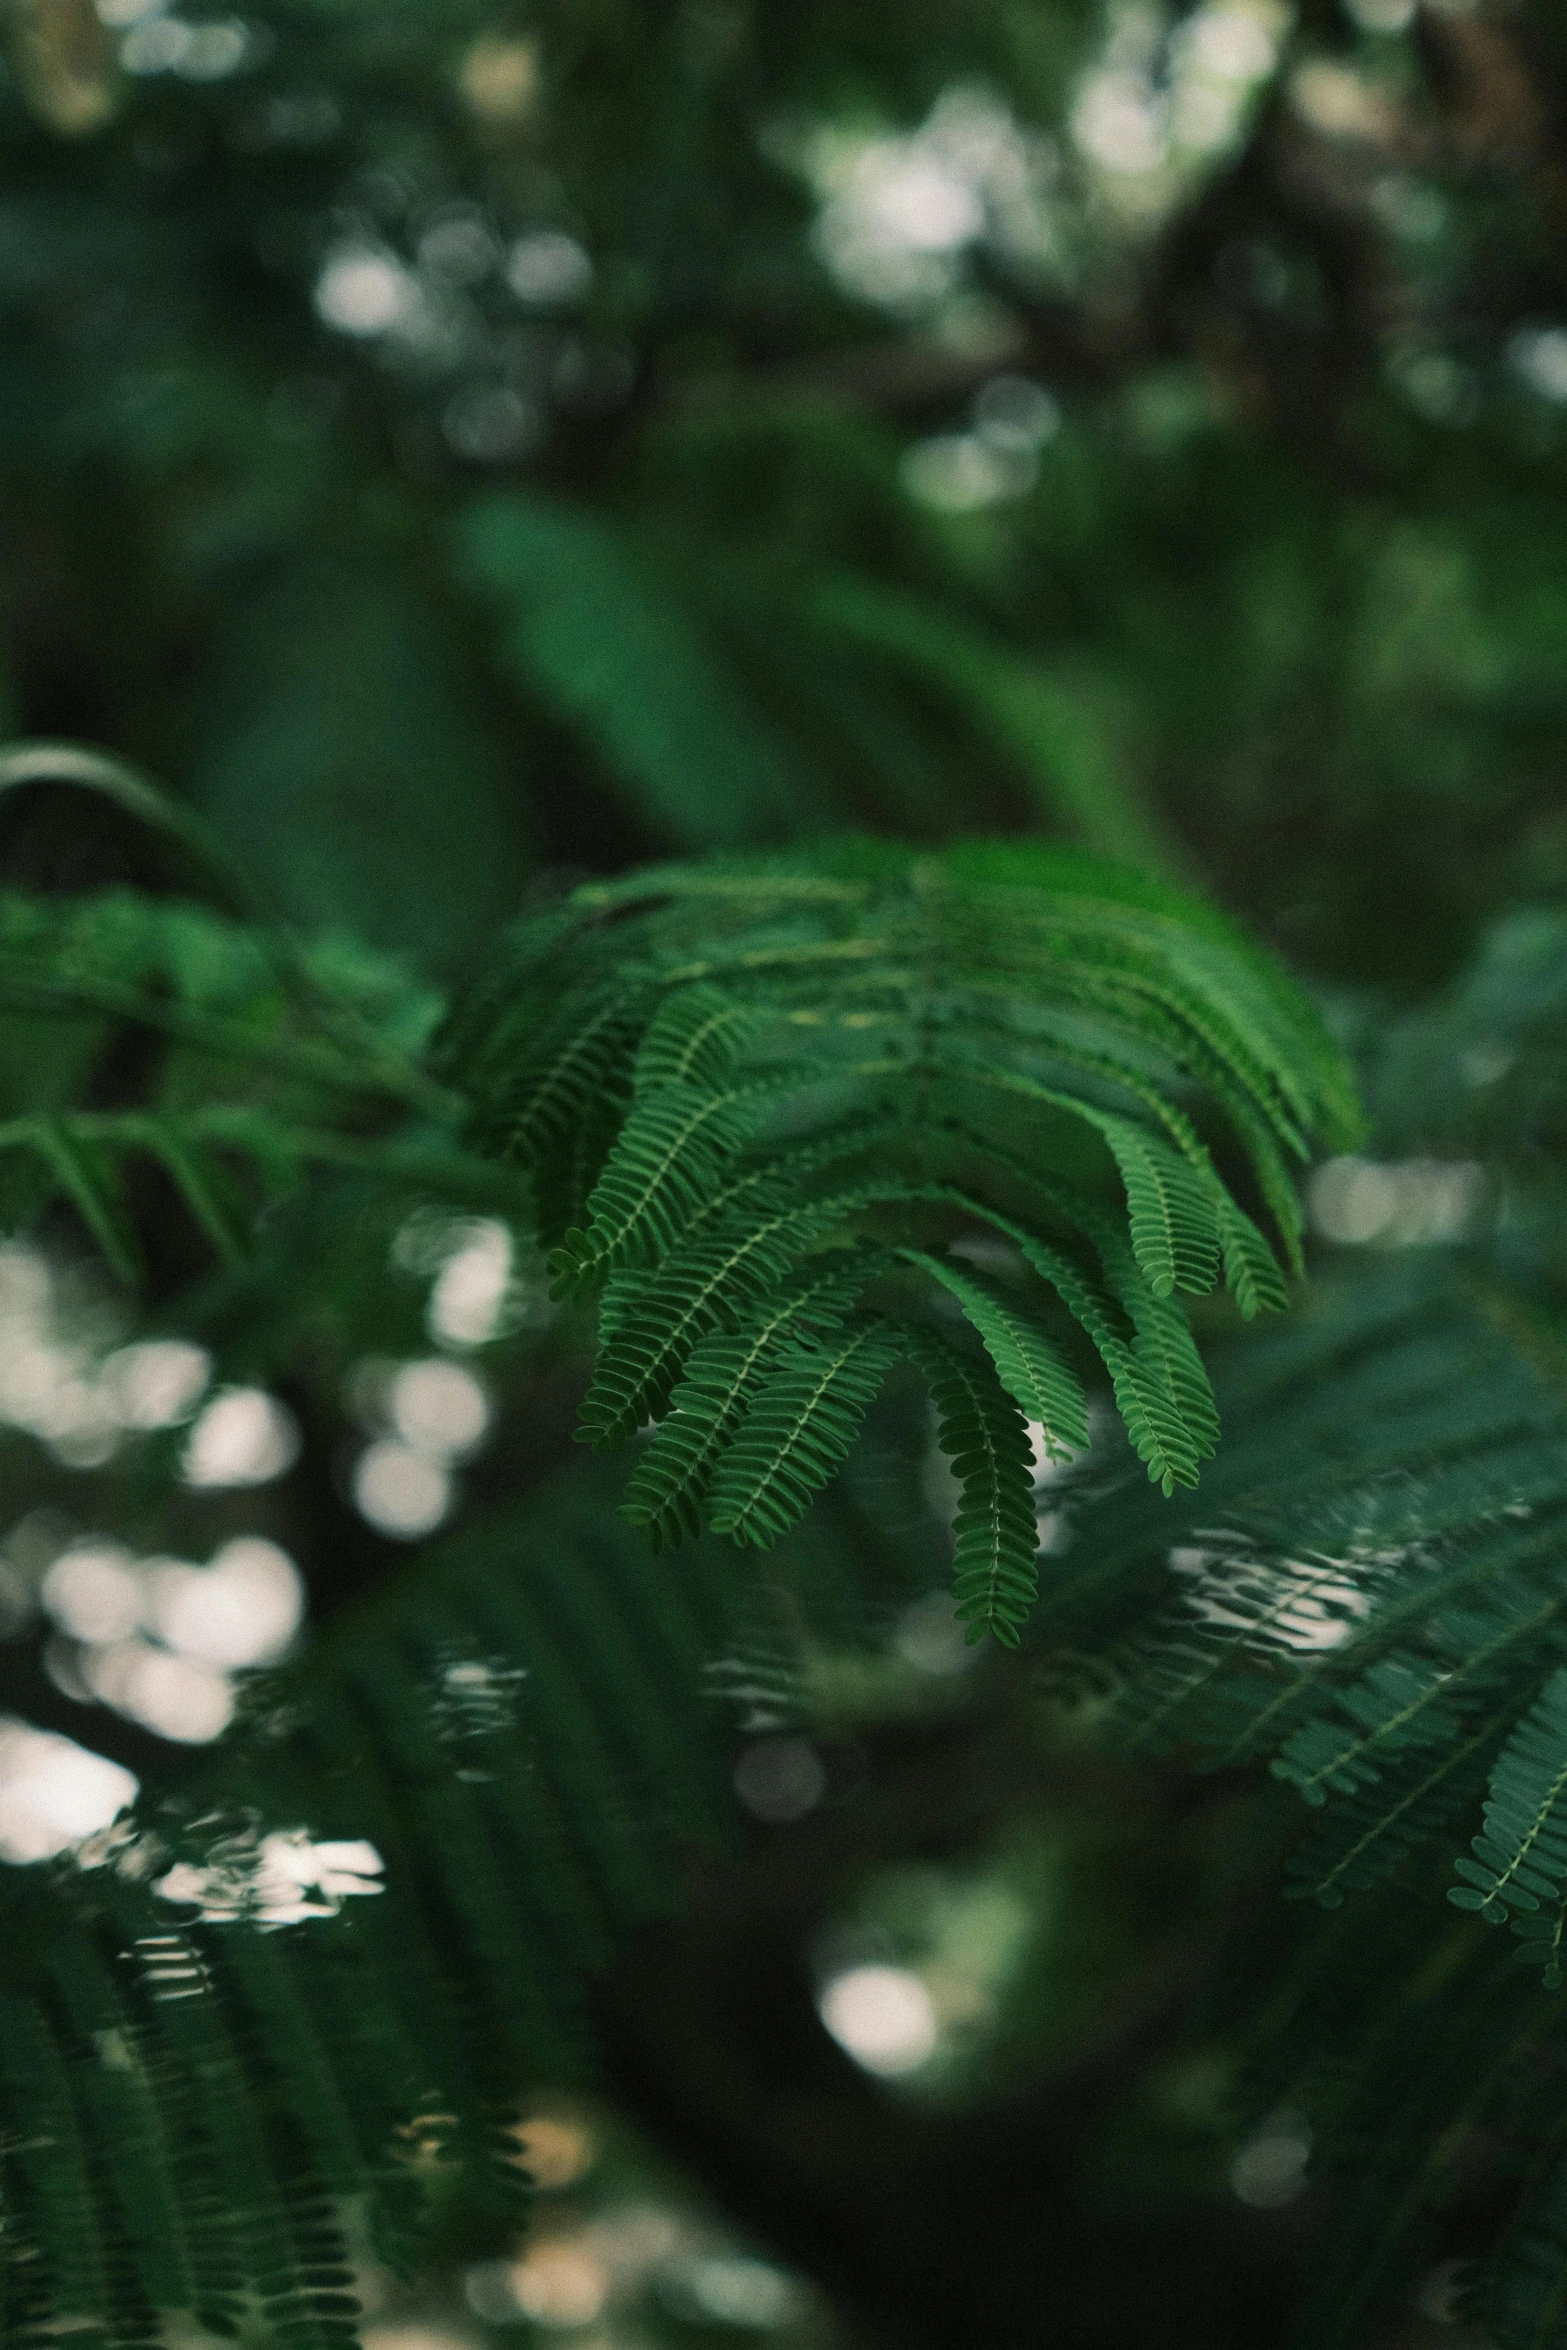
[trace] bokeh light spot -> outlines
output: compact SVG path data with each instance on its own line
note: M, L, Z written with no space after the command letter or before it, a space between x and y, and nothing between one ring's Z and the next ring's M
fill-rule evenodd
M239 1537L225 1545L205 1568L176 1561L155 1562L148 1568L147 1624L168 1647L201 1663L234 1671L272 1661L285 1650L303 1617L303 1584L293 1560L278 1545L258 1537Z
M178 1424L190 1414L209 1383L212 1362L204 1349L181 1339L139 1341L116 1350L105 1359L101 1375L110 1405L123 1426L136 1430L155 1430Z
M819 1803L827 1785L826 1772L814 1747L806 1739L786 1737L761 1737L750 1742L734 1768L733 1781L741 1801L754 1816L768 1824L783 1824L802 1818Z
M483 1386L471 1371L461 1365L437 1358L405 1364L394 1376L389 1395L390 1416L396 1432L409 1447L440 1461L455 1458L470 1452L482 1439L489 1425L490 1405Z
M201 1662L163 1649L142 1638L133 1638L112 1645L87 1649L81 1663L82 1676L96 1697L162 1738L181 1744L206 1744L221 1735L232 1719L235 1704L228 1677Z
M446 1468L395 1438L386 1438L368 1447L357 1462L353 1480L354 1499L362 1515L380 1532L399 1539L414 1539L432 1531L446 1515L452 1499L452 1482Z
M201 1488L230 1488L258 1485L272 1481L293 1466L300 1449L299 1430L291 1414L276 1399L259 1389L237 1388L224 1391L209 1403L194 1425L184 1454L183 1473L186 1483Z
M540 2114L525 2117L514 2130L521 2161L536 2189L546 2192L557 2192L573 2186L590 2171L598 2153L593 2134L584 2124L566 2115Z
M513 1246L509 1229L496 1219L475 1219L456 1227L455 1241L438 1260L439 1268L430 1299L427 1318L432 1337L451 1345L472 1346L482 1344L494 1334L502 1312L512 1272Z
M879 1964L855 1966L831 1978L821 1992L817 2008L825 2028L852 2059L867 2070L886 2077L902 2076L919 2068L934 2053L938 2036L936 2016L930 1994L920 1977L905 1969Z
M86 1643L112 1643L131 1636L140 1622L143 1602L142 1582L134 1558L123 1546L108 1541L75 1545L63 1552L48 1570L39 1593L44 1608L61 1630Z
M317 279L312 299L322 322L338 332L363 339L385 334L406 319L418 299L417 282L410 271L390 253L361 246L339 246L328 253Z
M1312 2140L1310 2128L1299 2114L1288 2112L1275 2115L1242 2145L1230 2164L1230 2185L1237 2199L1256 2209L1279 2209L1304 2191Z
M608 2298L610 2278L587 2239L563 2237L536 2242L523 2260L512 2266L508 2282L518 2312L533 2322L551 2328L570 2329L589 2325L600 2315Z
M578 240L556 229L537 229L519 238L510 249L505 268L506 282L518 300L530 306L555 307L579 301L589 289L594 275L592 259Z
M136 1797L139 1782L131 1771L57 1733L43 1731L15 1718L0 1717L0 1858L20 1865L53 1857L109 1825Z

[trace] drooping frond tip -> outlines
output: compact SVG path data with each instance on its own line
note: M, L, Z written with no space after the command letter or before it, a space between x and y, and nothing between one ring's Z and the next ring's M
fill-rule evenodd
M1217 1432L1207 1381L1176 1298L1226 1283L1244 1316L1283 1305L1302 1227L1290 1168L1321 1141L1342 1146L1358 1117L1341 1057L1280 970L1206 907L1070 853L991 844L920 856L856 841L801 859L757 859L661 869L580 890L565 908L522 926L510 964L453 1023L447 1069L477 1100L481 1132L529 1166L560 1293L609 1288L583 1434L599 1444L660 1424L627 1505L664 1542L710 1525L751 1543L775 1540L833 1470L891 1365L910 1361L929 1382L961 1486L958 1573L964 1614L1014 1640L1034 1586L1032 1507L1001 1500L1028 1487L1028 1439L1059 1461L1087 1442L1085 1377L1105 1376L1151 1478L1166 1490L1193 1482Z

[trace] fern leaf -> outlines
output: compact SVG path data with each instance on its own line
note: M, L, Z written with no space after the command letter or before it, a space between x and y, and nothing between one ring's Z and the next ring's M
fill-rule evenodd
M555 1238L581 1213L614 1137L629 1090L634 1049L648 1009L646 996L617 984L595 984L546 1009L539 1035L528 1037L515 1065L507 1070L504 1114L494 1121L507 1147L534 1175L546 1238Z
M610 1332L582 1407L582 1426L588 1441L600 1446L620 1440L665 1404L687 1353L705 1336L733 1327L736 1317L788 1273L796 1247L835 1220L832 1213L783 1206L765 1193L751 1197L749 1216L719 1223L675 1255L637 1291L624 1287L616 1294L624 1320Z
M663 1419L646 1448L629 1483L620 1514L630 1523L646 1526L657 1547L668 1547L701 1531L700 1505L716 1461L737 1425L761 1378L787 1340L799 1332L822 1338L842 1322L878 1265L874 1252L863 1251L842 1270L829 1265L769 1296L756 1318L732 1338L710 1338L693 1350Z
M1137 1261L1157 1298L1167 1297L1178 1288L1195 1294L1211 1290L1218 1271L1217 1181L1213 1176L1129 1120L1105 1117L1099 1122L1126 1185L1132 1245Z
M30 2117L28 2131L12 2155L9 2199L16 2221L12 2258L0 2265L8 2288L31 2266L59 2313L82 2319L102 2314L110 2304L112 2289L105 2254L107 2232L100 2222L89 2137L79 2113L70 2057L40 2000L28 1989L8 1988L0 1994L0 2093L10 2111Z
M1388 1748L1400 1753L1411 1746L1452 1743L1460 1723L1451 1705L1442 1703L1440 1695L1449 1676L1439 1664L1395 1653L1376 1662L1361 1679L1339 1692L1338 1706L1343 1719L1315 1717L1289 1738L1271 1766L1274 1774L1294 1785L1308 1804L1321 1807L1330 1791L1351 1795L1380 1778L1380 1757Z
M1299 1216L1281 1168L1309 1130L1341 1133L1346 1100L1339 1056L1279 973L1215 915L1154 884L1067 854L981 843L923 856L852 841L816 853L663 867L580 891L569 909L518 937L515 996L457 1016L451 1073L479 1095L481 1131L530 1137L561 1295L634 1268L646 1278L616 1286L582 1426L592 1442L616 1441L665 1409L693 1348L734 1338L821 1243L849 1234L946 1263L941 1244L954 1212L1008 1233L1090 1336L1150 1477L1168 1493L1195 1480L1217 1437L1211 1390L1175 1294L1209 1289L1222 1266L1246 1315L1284 1299L1269 1243L1225 1187L1196 1121L1205 1107L1230 1123L1294 1258ZM981 1281L959 1298L1054 1451L1071 1451L1084 1426L1084 1400L1039 1333ZM1071 1182L1062 1120L1090 1128L1120 1180L1127 1212ZM580 1222L562 1215L599 1162ZM1044 1213L1014 1215L1020 1185ZM712 1355L737 1377L740 1357Z
M1183 854L1115 751L1106 719L1083 684L1042 669L953 620L944 610L847 575L821 589L817 608L827 624L907 664L922 681L934 679L1021 765L1049 815L1065 822L1087 847L1155 873L1179 872Z
M1394 1791L1385 1790L1381 1773L1367 1779L1347 1799L1326 1809L1320 1823L1296 1848L1288 1860L1289 1896L1312 1900L1325 1909L1340 1907L1348 1893L1363 1892L1407 1867L1440 1836L1449 1835L1454 1818L1477 1809L1489 1761L1517 1710L1511 1699L1468 1734L1436 1749L1413 1776L1402 1774Z
M1004 1387L1023 1410L1027 1419L1040 1428L1047 1459L1064 1462L1089 1444L1086 1399L1074 1374L1028 1316L1004 1291L981 1275L920 1250L903 1249L900 1256L929 1275L956 1299L984 1344Z
M887 1324L875 1319L816 1344L793 1347L787 1359L761 1382L714 1474L709 1521L715 1530L749 1545L767 1547L796 1520L846 1456L860 1422L900 1351L899 1335Z
M1218 1204L1226 1196L1203 1152L1194 1147L1189 1155L1175 1150L1148 1129L1049 1087L1009 1077L999 1080L1005 1087L1076 1116L1100 1133L1114 1158L1126 1190L1132 1246L1139 1267L1156 1297L1167 1297L1177 1288L1202 1295L1212 1288L1219 1264Z
M1516 1728L1495 1763L1485 1806L1485 1828L1472 1844L1473 1859L1456 1863L1463 1884L1449 1888L1447 1899L1459 1908L1478 1911L1490 1924L1511 1922L1526 1944L1523 1956L1541 1967L1547 1988L1558 1988L1563 1981L1562 1940L1567 1911L1567 1669L1553 1673L1537 1701Z
M710 986L694 985L667 995L642 1036L635 1065L635 1089L638 1096L663 1085L677 1084L718 1091L733 1066L739 1046L756 1022L751 1007Z
M1146 1463L1149 1477L1169 1494L1177 1484L1194 1485L1203 1454L1207 1419L1195 1433L1183 1413L1183 1400L1202 1401L1187 1361L1180 1361L1183 1393L1178 1393L1170 1378L1168 1334L1165 1349L1139 1348L1140 1331L1130 1344L1116 1327L1109 1303L1085 1274L1060 1251L1014 1220L996 1216L991 1219L1016 1242L1030 1266L1053 1287L1092 1340L1109 1373L1117 1406L1138 1457Z
M971 1643L989 1631L1003 1646L1018 1646L1021 1626L1037 1596L1037 1539L1031 1447L1022 1414L987 1362L963 1355L932 1332L909 1330L910 1354L927 1379L937 1416L937 1440L961 1486L954 1526L953 1584L956 1616L968 1623Z
M664 1406L686 1354L705 1335L734 1328L756 1299L785 1278L796 1258L869 1209L930 1197L928 1186L890 1180L868 1183L791 1205L789 1191L764 1170L721 1191L725 1212L710 1223L699 1215L661 1267L638 1291L618 1290L618 1301L636 1300L610 1333L582 1408L582 1425L588 1441L599 1447L619 1440ZM818 1173L824 1160L846 1155L840 1141L825 1152L812 1148L783 1163Z
M620 1131L615 1152L588 1201L589 1225L575 1268L578 1281L591 1279L600 1268L651 1262L671 1246L708 1198L755 1126L767 1096L754 1085L716 1093L692 1084L668 1083L643 1096L633 1106Z
M1217 1229L1227 1283L1244 1318L1251 1321L1262 1311L1283 1311L1288 1302L1288 1293L1273 1251L1254 1222L1226 1194L1216 1202Z
M668 578L613 526L545 498L512 496L484 500L463 519L458 535L465 566L504 614L502 654L528 688L599 749L609 768L665 838L677 843L743 841L798 829L813 800L812 785L678 603Z

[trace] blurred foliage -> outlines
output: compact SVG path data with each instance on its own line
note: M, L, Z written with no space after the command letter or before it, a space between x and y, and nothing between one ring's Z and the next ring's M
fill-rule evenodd
M0 1464L3 2289L6 2339L340 2341L440 2350L485 2338L833 2343L1549 2344L1567 2340L1560 1936L1567 1730L1560 1683L1567 686L1567 32L1552 0L849 0L766 9L749 0L256 0L11 0L0 96L0 732L25 744L0 771ZM925 846L981 834L1088 850L1217 904L1310 987L1360 1073L1370 1135L1310 1179L1312 1289L1283 1335L1243 1336L1217 1300L1193 1305L1227 1433L1193 1497L1150 1491L1086 1348L1090 1450L1038 1484L1044 1614L1018 1657L965 1651L945 1598L952 1495L920 1406L893 1386L815 1513L761 1564L709 1542L656 1562L614 1520L620 1487L567 1460L594 1332L549 1286L526 1184L425 1056L448 1003L552 926L569 887L659 857L788 849L830 832ZM179 1574L258 1537L299 1563L309 1622L292 1653L178 1647ZM135 1810L92 1843L27 1811L24 1725L72 1738L141 1781ZM628 2182L561 2221L542 2136L527 2234L514 2126L555 2113ZM827 2029L835 1989L879 1968L931 2044L902 2071ZM558 964L510 1009L545 1036Z

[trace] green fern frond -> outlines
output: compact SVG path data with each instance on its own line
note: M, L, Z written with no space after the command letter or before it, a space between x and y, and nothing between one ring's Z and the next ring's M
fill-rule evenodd
M699 1521L766 1532L725 1463L785 1371L772 1366L740 1420L699 1400L751 1375L740 1339L823 1249L894 1250L962 1309L1055 1458L1083 1445L1087 1405L1052 1325L1065 1311L1096 1350L1151 1480L1168 1491L1194 1481L1218 1436L1210 1388L1175 1294L1208 1290L1223 1270L1244 1315L1284 1303L1284 1280L1264 1234L1219 1173L1215 1142L1248 1164L1290 1262L1298 1258L1299 1212L1282 1169L1312 1138L1342 1143L1356 1130L1348 1082L1336 1051L1279 973L1208 910L1151 882L1066 853L982 843L923 857L854 841L812 856L664 868L579 890L567 907L520 929L506 966L454 1020L441 1067L475 1102L475 1130L528 1165L541 1200L559 1295L615 1280L582 1432L602 1445L660 1417L703 1347L679 1436L653 1454L647 1518L665 1540ZM1035 1304L956 1271L947 1245L979 1228L1010 1240L1043 1290ZM841 1425L823 1426L821 1461L839 1458ZM702 1490L682 1480L686 1459L701 1461ZM790 1442L814 1461L808 1428Z
M520 2218L524 2183L501 2127L530 2083L582 2077L588 1978L633 1926L665 1904L677 1841L726 1830L730 1735L702 1680L736 1627L721 1560L696 1553L678 1577L650 1577L639 1541L613 1532L613 1494L569 1490L419 1559L269 1685L196 1789L139 1817L95 1869L5 1870L6 1958L0 1973L0 2195L4 2195L7 2340L82 2326L87 2340L155 2343L173 2323L334 2350L356 2338L348 2222L401 2262L426 2239L453 2184L503 2242ZM385 1867L331 1914L265 1927L267 1834L368 1841Z
M1559 1988L1563 1979L1561 1944L1567 1909L1567 1670L1554 1672L1532 1708L1515 1727L1492 1768L1483 1832L1471 1842L1472 1859L1460 1858L1455 1865L1463 1883L1448 1890L1448 1899L1458 1908L1477 1911L1491 1924L1511 1922L1526 1944L1525 1957L1541 1966L1547 1988Z
M575 506L516 494L484 500L463 517L457 533L463 569L501 615L500 655L522 686L593 745L613 777L670 841L737 842L777 836L802 824L814 798L812 781L690 616L682 614L668 574L621 530Z
M1225 1279L1244 1318L1252 1320L1262 1311L1283 1311L1287 1304L1287 1292L1273 1251L1254 1221L1226 1194L1214 1203Z
M707 1339L692 1352L663 1419L634 1470L620 1514L629 1522L646 1526L658 1548L691 1538L701 1531L700 1503L710 1483L714 1463L727 1445L761 1377L788 1339L802 1329L820 1338L840 1324L877 1268L862 1252L837 1271L830 1257L819 1261L817 1271L768 1295L763 1311L735 1337Z
M1156 1297L1168 1296L1177 1288L1200 1295L1212 1289L1219 1267L1219 1205L1227 1198L1206 1153L1174 1111L1166 1113L1186 1147L1173 1151L1157 1132L1064 1092L982 1064L962 1064L963 1078L1032 1100L1084 1121L1105 1140L1125 1187L1132 1244L1138 1265ZM1096 1055L1090 1066L1102 1073L1115 1067L1108 1057ZM1126 1089L1140 1095L1152 1091L1133 1078Z
M966 1356L930 1331L912 1329L906 1334L910 1353L927 1380L937 1416L937 1441L960 1485L960 1498L954 1522L954 1591L956 1615L969 1624L971 1642L988 1630L1003 1646L1017 1647L1021 1628L1037 1596L1037 1537L1031 1449L1023 1416L987 1361Z
M395 961L337 939L305 947L283 933L229 919L196 904L109 888L78 899L0 892L0 1004L58 1022L59 1049L8 1076L32 1101L40 1084L77 1065L71 1038L97 1041L107 1023L126 1022L165 1034L178 1048L158 1075L165 1099L194 1099L239 1068L271 1094L290 1081L296 1113L306 1095L379 1094L429 1109L449 1108L416 1065L440 1006L436 995Z
M7 1146L33 1151L53 1178L53 1186L70 1201L113 1270L128 1283L138 1276L140 1253L135 1231L123 1212L118 1168L101 1135L83 1132L80 1123L60 1118L42 1117L13 1123L8 1132L0 1128L0 1151ZM132 1131L139 1138L142 1123L138 1117Z
M1219 1271L1219 1183L1211 1171L1170 1149L1158 1136L1124 1119L1105 1116L1097 1121L1116 1160L1126 1188L1132 1245L1138 1264L1157 1299L1170 1296L1175 1289L1201 1294L1211 1289Z
M755 1609L722 1545L698 1545L653 1575L640 1537L614 1523L619 1487L596 1469L461 1537L430 1547L253 1689L238 1725L193 1783L161 1802L149 1795L88 1863L0 1870L0 2197L6 2217L0 2273L5 2339L153 2345L178 2331L341 2350L357 2336L352 2279L366 2248L401 2269L435 2249L451 2200L497 2249L516 2239L526 2186L508 2129L530 2089L590 2079L593 1982L639 1927L668 1909L682 1851L736 1833L732 1723L717 1694L723 1667L755 1643ZM773 1567L794 1649L870 1631L928 1580L929 1562L876 1543L850 1504L839 1532L817 1521L788 1540ZM855 1295L849 1268L823 1265L771 1363L779 1385L756 1384L760 1433L778 1432L781 1388L839 1348L828 1323ZM313 1899L319 1915L289 1914L298 1879L267 1869L270 1837L292 1850L347 1847L363 1893ZM865 1323L835 1378L835 1402L851 1413L898 1351L894 1332ZM757 1479L749 1503L756 1529L804 1506L817 1471L792 1447L787 1467Z
M587 1203L589 1225L577 1257L576 1280L585 1284L602 1276L604 1269L658 1262L710 1197L764 1113L768 1095L755 1085L718 1093L690 1083L667 1082L637 1099L619 1132L614 1150Z
M759 1187L749 1200L750 1215L725 1219L674 1255L655 1275L625 1280L616 1293L616 1315L582 1408L582 1432L598 1447L623 1439L663 1407L689 1353L704 1337L729 1328L788 1274L797 1248L842 1221L837 1202L809 1209L779 1205L776 1190Z
M249 1247L258 1208L289 1196L311 1168L375 1166L397 1184L422 1154L485 1185L483 1163L448 1140L456 1106L415 1062L437 1009L436 1000L387 960L339 945L306 950L176 900L150 900L120 889L77 900L0 894L0 1076L10 1113L0 1124L0 1176L10 1229L20 1229L58 1201L67 1202L121 1280L134 1280L140 1260L133 1170L154 1163L209 1246L231 1263ZM105 1111L77 1106L90 1076L130 1025L151 1032L157 1049L138 1106ZM60 1022L61 1050L42 1056L22 1010Z
M1511 1700L1447 1743L1430 1747L1425 1762L1413 1775L1401 1774L1399 1792L1387 1800L1380 1771L1368 1772L1339 1802L1327 1807L1318 1825L1299 1840L1287 1861L1290 1897L1312 1900L1325 1910L1340 1907L1347 1896L1410 1874L1455 1818L1478 1808L1489 1761L1517 1708Z
M752 1023L751 1007L734 1001L715 988L697 985L666 996L642 1037L635 1066L635 1091L640 1095L654 1088L677 1083L711 1091L722 1084Z
M1077 1377L1033 1321L998 1284L947 1259L922 1250L904 1249L900 1256L929 1276L958 1301L989 1354L1004 1387L1031 1422L1040 1428L1043 1448L1050 1462L1063 1462L1087 1447L1089 1436L1086 1399Z
M599 1094L617 1095L628 1088L633 1041L640 1033L648 1002L640 992L613 985L590 988L560 1004L555 1017L531 1038L529 1056L512 1074L509 1144L529 1164L570 1131Z
M1362 1677L1337 1693L1338 1717L1314 1716L1286 1741L1272 1765L1273 1773L1295 1787L1309 1805L1323 1806L1330 1792L1351 1795L1381 1778L1380 1756L1415 1746L1451 1746L1461 1723L1451 1704L1442 1702L1448 1672L1434 1661L1395 1653L1374 1663Z
M1510 1919L1528 1961L1557 1982L1567 1883L1567 1588L1560 1565L1567 1512L1561 1409L1556 1396L1472 1308L1392 1276L1300 1333L1245 1353L1225 1447L1198 1519L1189 1504L1157 1520L1125 1485L1084 1508L1050 1603L1057 1632L1091 1646L1094 1624L1116 1623L1122 1685L1110 1711L1111 1735L1132 1748L1185 1747L1219 1765L1263 1759L1318 1815L1290 1864L1291 1890L1330 1907L1380 1886L1450 1883L1448 1900L1497 1924Z
M766 1548L799 1518L846 1457L864 1415L901 1350L898 1333L880 1320L869 1320L819 1342L791 1345L784 1360L761 1380L714 1472L708 1519L714 1530L745 1544Z
M908 666L923 682L935 680L1028 776L1042 805L1088 847L1154 873L1179 873L1182 853L1134 782L1090 691L972 630L945 611L863 579L843 575L820 588L815 609L827 626Z

